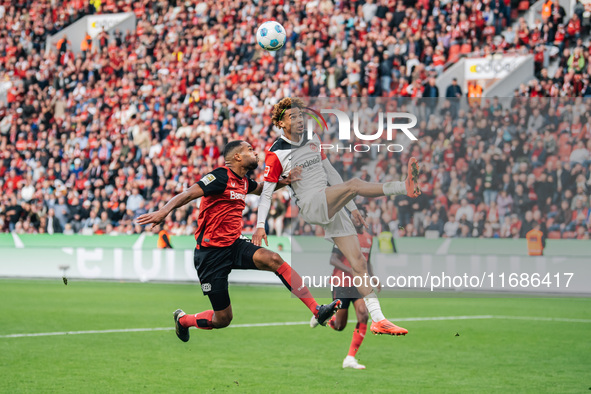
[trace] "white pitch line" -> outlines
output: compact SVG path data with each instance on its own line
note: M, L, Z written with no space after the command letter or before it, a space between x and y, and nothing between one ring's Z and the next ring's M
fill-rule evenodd
M146 235L145 233L142 233L135 242L133 246L132 247L133 250L141 250L142 248L143 243L145 239Z
M514 316L486 315L467 315L465 316L450 316L428 317L396 318L390 320L398 322L442 321L465 320L496 319L522 320L539 321L550 321L580 323L591 323L591 319L550 318L538 317ZM77 331L71 331L40 333L29 333L0 335L0 339L7 338L38 337L45 336L59 336L70 335L93 334L138 332L167 331L174 330L174 327L158 327L156 328L142 328L120 329ZM298 322L274 322L268 323L238 324L229 326L228 328L241 328L264 327L308 325L310 321L302 321ZM356 322L356 320L350 320L349 322Z
M72 335L91 334L114 333L137 332L160 331L171 330L175 327L161 327L159 328L145 328L123 329L99 330L77 331L52 332L48 333L36 333L0 335L0 338L13 338L28 337L51 336ZM448 320L484 319L489 319L493 316L444 316L440 317L426 317L404 318L392 319L398 321L425 321ZM308 325L310 321L301 321L299 322L280 322L264 323L242 324L237 324L229 326L228 328L239 328L262 327L287 326L302 325Z
M443 255L447 254L449 247L451 243L451 239L449 238L443 242L437 250L435 254L438 255Z
M14 232L12 232L13 241L15 246L15 248L24 248L24 244L18 235Z
M303 250L302 248L296 240L295 237L292 237L291 242L291 249L292 253L295 252L302 252Z
M165 328L142 328L122 329L100 330L76 331L53 332L47 333L40 333L18 334L12 334L0 336L0 338L11 338L28 337L51 336L75 335L86 334L96 334L111 333L134 332L156 331L171 330L175 327L167 327Z
M498 315L493 317L496 319L519 320L543 321L569 322L576 323L591 323L591 319L583 319L563 318L541 317L533 317L511 316L506 316Z
M466 316L452 316L430 317L426 317L404 318L396 318L390 320L401 321L410 321L408 322L417 321L432 321L455 320L466 320L487 319L491 319L496 318L492 315L477 315L471 316L470 314Z

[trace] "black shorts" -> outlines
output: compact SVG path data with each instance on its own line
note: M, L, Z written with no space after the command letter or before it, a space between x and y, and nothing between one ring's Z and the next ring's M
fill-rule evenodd
M333 300L340 299L342 303L341 309L348 309L350 304L350 303L354 302L359 299L363 298L356 287L335 287L333 290Z
M254 263L253 257L256 251L262 247L256 246L247 239L238 238L232 245L225 247L203 247L195 249L194 258L194 262L204 295L209 295L212 293L227 292L228 286L228 276L232 269L257 269Z

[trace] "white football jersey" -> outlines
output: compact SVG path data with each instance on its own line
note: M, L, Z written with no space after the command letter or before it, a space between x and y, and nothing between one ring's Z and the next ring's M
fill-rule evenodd
M266 154L264 180L270 182L277 183L280 178L288 176L292 168L301 167L301 180L292 182L291 187L297 199L305 198L317 194L328 186L326 173L321 162L327 158L321 150L321 143L318 137L314 134L312 139L308 139L305 133L299 143L292 142L283 135L276 140Z

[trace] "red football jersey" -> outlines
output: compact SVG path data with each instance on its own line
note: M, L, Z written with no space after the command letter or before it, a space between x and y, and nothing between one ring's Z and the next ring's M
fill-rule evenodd
M223 247L231 245L241 234L243 225L242 214L245 207L245 195L256 189L258 183L246 177L240 177L226 166L217 168L197 182L204 192L204 196L201 201L198 222L198 227L195 233L197 248L204 247Z

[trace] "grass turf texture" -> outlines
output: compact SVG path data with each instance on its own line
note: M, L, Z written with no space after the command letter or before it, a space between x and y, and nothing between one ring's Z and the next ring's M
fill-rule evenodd
M486 319L479 320L413 321L399 323L411 332L405 338L367 335L357 357L368 368L364 371L344 370L340 366L348 350L354 322L341 333L322 327L312 329L305 325L268 327L237 328L209 331L191 329L191 341L186 344L178 340L173 331L134 332L36 337L0 338L0 392L324 392L336 390L346 392L589 392L591 359L590 322L579 322ZM2 311L0 315L0 334L166 327L173 326L172 312L179 306L191 314L210 307L196 285L89 282L70 281L67 287L59 279L54 281L0 280ZM476 315L500 315L582 319L591 319L591 299L402 298L381 300L387 317L422 317ZM282 287L230 286L235 324L307 321L311 314Z

